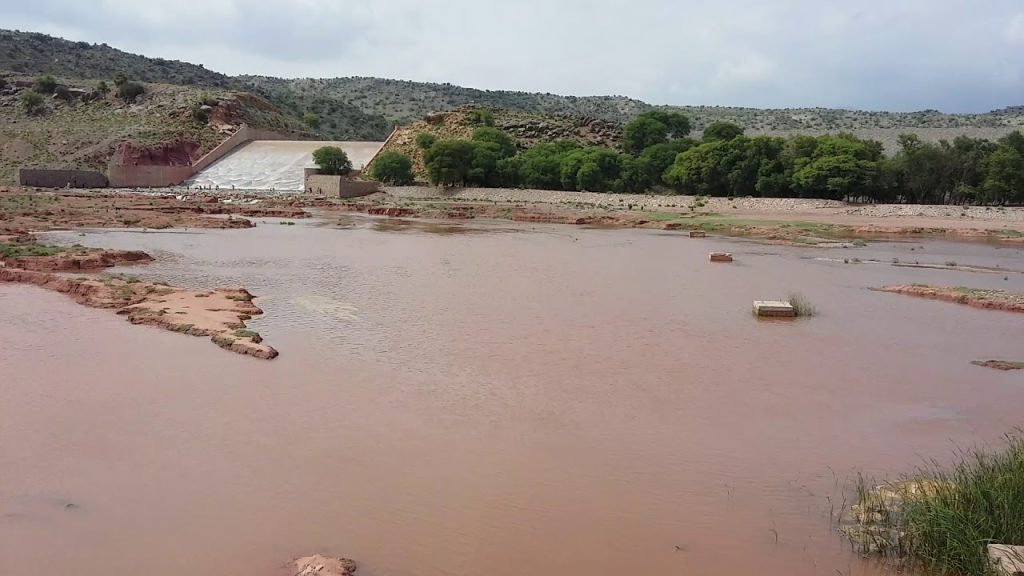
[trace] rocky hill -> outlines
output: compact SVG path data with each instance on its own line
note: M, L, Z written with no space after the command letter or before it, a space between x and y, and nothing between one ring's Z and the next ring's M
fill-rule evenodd
M444 84L355 77L327 79L285 79L256 76L226 76L193 64L128 54L105 45L73 42L40 34L0 30L0 70L10 70L25 74L50 74L75 78L112 78L118 71L140 81L169 84L193 85L250 91L262 96L296 119L313 112L321 118L319 130L328 139L384 139L395 126L407 124L428 115L472 104L531 114L582 116L620 124L640 112L655 106L624 96L563 96L551 94L481 90ZM883 141L890 149L899 133L914 132L931 141L963 134L993 139L1024 125L1024 106L980 114L950 114L934 111L899 113L812 108L794 109L762 109L707 106L664 107L689 114L697 131L713 121L724 120L735 122L751 133L787 134L846 131Z
M0 30L0 69L26 75L45 74L70 78L87 79L110 79L120 72L137 81L154 83L216 87L230 87L234 84L231 78L223 74L207 70L201 65L131 54L102 44L92 44L85 42L74 42L40 33Z
M452 111L428 115L421 120L399 127L386 143L383 150L397 151L412 158L414 173L423 178L425 174L422 152L415 143L416 136L421 133L431 134L439 139L468 139L472 137L473 130L481 124L471 116L474 111L485 110L490 114L493 126L509 134L521 150L542 142L563 139L573 140L585 145L595 145L618 148L622 137L622 128L620 124L603 120L569 115L555 115L535 114L505 109L474 106L464 106Z
M248 93L223 89L163 84L145 84L146 92L130 104L111 94L102 94L95 90L95 83L58 77L59 95L46 95L39 110L29 113L20 100L21 95L31 90L34 82L32 77L0 74L0 182L9 183L15 180L18 166L103 169L118 150L128 146L137 154L150 150L185 150L194 159L214 147L242 124L284 132L302 131L303 127L294 117L284 114L272 104Z

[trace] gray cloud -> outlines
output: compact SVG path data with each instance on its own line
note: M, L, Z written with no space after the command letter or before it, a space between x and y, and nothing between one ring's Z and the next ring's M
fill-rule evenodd
M72 39L106 43L128 51L195 62L225 73L325 77L359 75L454 83L476 87L576 94L624 94L657 103L780 107L817 106L904 110L982 111L1021 103L1024 86L1024 4L1017 0L865 0L855 3L820 0L727 0L710 3L698 0L521 0L514 2L496 0L180 0L173 2L38 0L31 2L0 0L0 21L6 27L47 32Z

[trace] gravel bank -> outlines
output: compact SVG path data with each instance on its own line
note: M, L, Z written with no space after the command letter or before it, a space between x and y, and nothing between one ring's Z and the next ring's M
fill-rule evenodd
M706 198L702 212L831 215L844 215L883 218L953 218L969 220L1024 222L1024 208L971 207L918 205L853 205L831 200L787 198ZM582 205L609 208L632 204L635 210L687 209L698 200L694 196L674 196L630 194L611 194L524 189L503 189L463 188L445 189L422 186L395 187L385 186L386 193L399 199L439 199L463 201L515 202Z

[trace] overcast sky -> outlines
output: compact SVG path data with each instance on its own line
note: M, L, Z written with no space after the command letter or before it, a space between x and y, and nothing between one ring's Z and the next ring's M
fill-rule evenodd
M110 45L131 52L193 62L224 73L302 77L371 76L450 83L480 88L536 91L578 95L623 94L654 103L793 107L816 106L909 111L932 108L953 112L985 111L1024 103L1024 0L264 0L0 0L0 26Z

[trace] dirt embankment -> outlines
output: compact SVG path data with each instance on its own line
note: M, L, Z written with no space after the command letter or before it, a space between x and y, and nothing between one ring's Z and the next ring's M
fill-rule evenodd
M917 297L952 302L984 309L999 310L1015 312L1024 312L1024 294L995 290L986 290L961 287L937 287L925 285L916 284L912 285L903 285L887 286L877 289L881 291L907 295Z
M241 288L220 289L211 291L188 290L157 283L145 282L129 276L84 277L68 278L55 272L96 270L123 264L135 264L153 261L152 257L141 251L104 250L79 247L67 249L36 244L28 235L0 235L0 282L31 284L67 295L80 304L96 308L112 309L134 324L145 324L184 334L208 337L219 346L237 353L270 360L279 354L275 349L263 343L259 333L246 329L245 322L264 312L252 303L253 295Z
M0 233L79 228L141 228L156 229L179 228L249 228L254 225L248 218L266 217L295 218L309 217L301 200L284 198L249 199L243 202L230 202L226 199L210 195L164 195L85 191L39 192L24 188L0 189Z
M777 199L735 199L746 208L743 212L714 210L729 199L705 199L665 196L631 196L625 195L551 192L551 202L516 200L519 192L532 199L532 191L490 190L494 200L466 200L462 192L456 192L453 197L421 198L389 194L396 188L388 188L389 193L340 202L322 208L320 212L329 217L333 212L350 211L400 218L466 219L480 218L503 219L521 222L670 230L696 230L724 235L752 237L769 243L811 245L827 244L838 241L915 237L938 237L1016 243L1024 243L1024 208L1005 211L980 211L968 225L964 222L894 216L843 215L838 213L840 203L828 201ZM573 199L554 200L564 194ZM986 214L991 215L989 220L980 219Z

